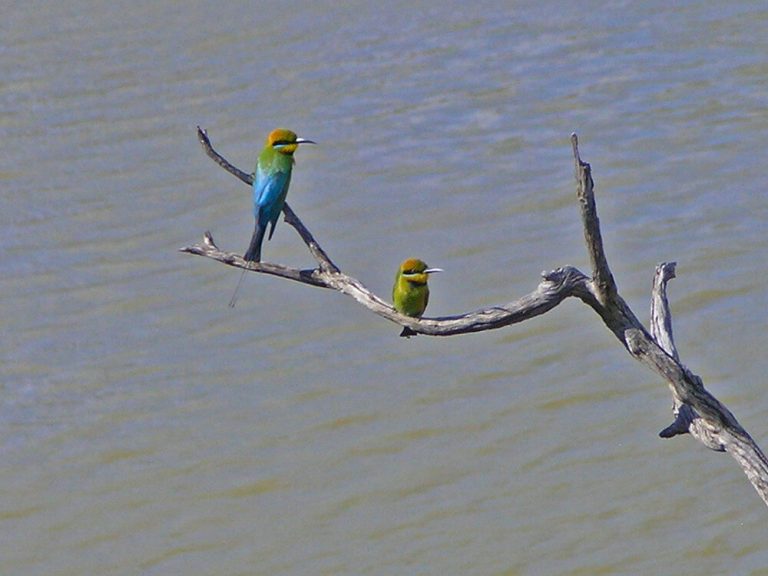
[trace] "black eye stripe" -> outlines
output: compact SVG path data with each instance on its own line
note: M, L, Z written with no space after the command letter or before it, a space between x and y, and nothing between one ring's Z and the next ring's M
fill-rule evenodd
M288 140L279 140L274 142L273 142L272 146L284 146L296 143Z

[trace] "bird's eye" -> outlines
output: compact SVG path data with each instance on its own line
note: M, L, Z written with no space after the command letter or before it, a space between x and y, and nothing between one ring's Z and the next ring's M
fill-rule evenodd
M275 141L272 145L274 147L286 146L291 144L293 143L287 140L277 140L279 141Z

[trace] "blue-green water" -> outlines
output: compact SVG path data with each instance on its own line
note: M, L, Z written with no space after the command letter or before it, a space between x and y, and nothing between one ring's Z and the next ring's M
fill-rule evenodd
M206 127L219 152L248 172L269 129L284 125L321 144L298 151L290 203L341 268L387 298L396 266L410 255L447 270L433 279L429 315L453 314L514 299L535 288L541 271L569 263L588 270L575 195L569 135L578 131L583 157L593 165L604 238L619 288L640 317L646 318L654 264L676 259L679 277L670 287L676 340L683 360L728 407L764 448L768 447L765 265L768 250L764 139L768 131L768 12L762 3L419 3L321 2L255 6L247 2L32 2L5 7L0 25L0 190L3 245L0 268L0 573L29 575L138 574L297 575L428 574L668 574L683 564L690 573L768 574L766 509L733 461L685 438L663 441L655 435L671 421L666 385L633 361L586 306L568 301L541 319L495 332L444 339L396 337L400 330L340 295L252 274L245 281L236 310L226 307L240 272L178 251L210 229L222 249L244 251L252 230L250 190L205 157L195 139L195 125ZM263 253L269 261L309 267L313 261L291 227L281 223Z

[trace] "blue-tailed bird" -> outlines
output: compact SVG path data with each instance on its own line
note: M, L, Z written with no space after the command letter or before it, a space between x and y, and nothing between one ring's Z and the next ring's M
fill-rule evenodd
M262 243L269 224L270 228L268 239L272 237L276 223L283 209L290 183L293 166L295 162L293 155L300 144L316 144L313 141L297 137L296 133L290 130L279 128L269 133L264 147L259 155L257 160L253 185L255 228L250 244L244 256L245 261L260 262ZM245 273L244 269L229 305L234 308L237 299L237 295Z
M423 314L428 304L429 298L428 275L432 273L444 271L439 268L429 268L424 261L414 258L408 258L401 264L396 275L392 293L394 308L403 315L420 318ZM408 337L417 333L405 326L400 336Z
M300 144L316 144L313 141L297 137L295 132L285 129L275 129L268 135L265 146L258 157L253 185L255 225L255 229L248 249L244 256L245 260L259 262L261 258L261 248L268 224L271 226L268 239L272 237L276 223L284 206L291 178L292 169L295 162L293 155Z

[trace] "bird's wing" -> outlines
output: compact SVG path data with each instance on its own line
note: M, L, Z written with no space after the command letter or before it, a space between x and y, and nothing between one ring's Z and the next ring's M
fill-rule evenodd
M255 216L264 227L269 222L275 222L279 216L281 210L285 199L285 195L290 178L290 173L279 171L265 173L258 169L256 178L254 181L254 208Z

